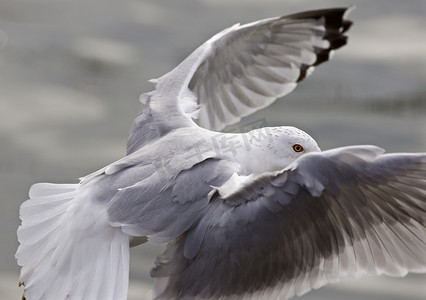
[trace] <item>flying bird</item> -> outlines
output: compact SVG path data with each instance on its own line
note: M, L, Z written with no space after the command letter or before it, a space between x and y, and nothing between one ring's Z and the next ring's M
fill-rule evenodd
M426 153L407 153L385 154L383 149L373 146L349 146L321 152L315 140L306 133L292 126L258 128L245 133L225 133L219 131L291 92L299 82L310 75L316 66L330 59L332 52L348 42L345 33L352 23L345 18L351 9L335 8L305 12L262 20L244 25L237 24L213 36L170 72L155 80L155 90L141 95L142 109L131 127L126 156L93 173L81 178L78 184L37 183L30 188L29 199L20 206L21 224L17 232L20 245L16 253L17 261L21 267L20 284L24 285L24 297L28 300L45 299L127 299L129 272L129 247L147 242L168 244L166 250L157 259L150 275L156 279L153 299L287 299L344 278L383 274L402 277L409 272L426 272Z

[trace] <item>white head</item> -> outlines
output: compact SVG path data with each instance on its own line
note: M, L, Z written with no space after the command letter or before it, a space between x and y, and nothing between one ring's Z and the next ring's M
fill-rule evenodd
M295 127L289 126L282 126L280 127L271 127L267 128L269 131L271 138L271 151L279 157L288 158L293 161L302 155L308 153L313 152L317 152L321 151L316 141L309 135L305 132Z
M250 145L252 151L247 153L248 157L245 158L245 169L244 173L257 173L282 170L301 156L307 153L321 151L316 142L313 138L303 131L294 127L288 126L280 127L268 127L253 130L247 134Z

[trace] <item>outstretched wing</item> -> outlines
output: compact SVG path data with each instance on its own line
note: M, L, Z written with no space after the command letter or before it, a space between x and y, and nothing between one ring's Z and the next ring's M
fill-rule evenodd
M297 83L311 73L316 65L328 60L332 51L346 44L347 38L344 34L352 23L344 18L350 9L344 8L338 8L305 12L282 17L271 18L244 25L235 25L217 34L202 45L172 71L156 80L156 90L143 95L141 100L147 106L133 124L128 144L128 152L133 152L149 140L177 127L193 126L195 121L201 127L212 130L220 130L229 124L238 122L241 118L269 105L278 98L289 93L296 87Z
M336 149L319 153L307 154L281 173L264 175L247 184L230 195L223 196L219 194L210 201L210 208L197 225L169 246L163 255L158 260L152 275L158 278L156 294L159 299L175 299L178 295L183 299L195 299L197 295L206 298L237 299L244 296L250 296L254 299L268 299L289 298L295 294L301 295L313 288L318 288L329 282L335 282L345 277L358 277L362 275L385 274L395 276L402 276L409 272L426 272L426 154L384 154L381 149L369 145Z

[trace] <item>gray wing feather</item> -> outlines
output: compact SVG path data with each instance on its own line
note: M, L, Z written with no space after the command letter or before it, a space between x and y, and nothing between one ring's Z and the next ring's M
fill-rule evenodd
M118 191L108 204L108 214L112 225L121 227L125 233L135 236L147 236L151 242L169 242L185 232L204 215L209 203L208 194L215 188L211 186L220 186L229 179L236 170L237 164L213 159L207 159L177 173L166 173L160 174L151 166L146 166L151 168L150 175L134 184ZM112 182L120 181L112 177ZM146 174L147 170L142 172Z
M173 70L161 77L155 80L156 86L154 91L141 95L141 101L146 105L132 125L127 147L129 154L140 148L148 142L156 139L175 128L182 127L195 126L195 121L199 126L212 130L219 130L230 124L238 122L241 118L269 105L278 98L291 92L296 86L298 82L308 76L315 66L329 59L333 50L345 45L347 38L344 34L352 23L344 18L351 9L343 8L319 10L263 20L244 25L237 24L218 33L198 48Z
M174 299L178 294L180 299L239 299L245 296L251 296L255 299L270 299L271 295L287 298L305 293L313 288L318 288L329 282L334 282L346 277L381 274L402 276L409 272L425 272L426 265L426 154L383 154L381 148L360 146L342 148L304 156L278 175L270 174L263 175L224 199L217 195L211 199L208 211L192 226L190 230L168 246L167 250L158 260L151 274L159 279L156 295L160 299Z

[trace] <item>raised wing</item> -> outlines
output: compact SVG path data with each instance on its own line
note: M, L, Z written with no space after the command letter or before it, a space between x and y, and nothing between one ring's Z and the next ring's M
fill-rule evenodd
M352 23L344 18L351 9L345 8L338 8L312 11L264 20L244 25L235 25L215 35L197 49L172 71L155 80L156 90L142 95L141 100L146 106L133 123L128 143L128 153L133 152L148 142L178 127L193 126L195 121L199 126L212 130L219 130L229 124L237 122L243 117L269 105L278 98L291 92L299 82L310 74L315 66L329 59L333 50L345 45L347 38L344 34Z
M360 146L342 148L320 153L307 154L282 173L263 175L225 198L219 194L211 199L209 210L190 231L170 245L158 260L152 274L157 279L156 296L160 299L194 299L201 296L205 299L238 299L249 296L253 299L281 299L303 294L313 288L318 288L329 282L335 282L346 277L381 274L402 276L409 272L425 272L426 266L426 154L382 154L382 150L375 147Z
M295 88L297 83L302 80L313 71L314 67L330 58L330 52L346 44L347 37L343 33L350 27L351 23L343 18L349 10L345 8L312 11L276 18L268 19L241 26L236 26L211 42L210 52L204 59L194 74L188 88L195 93L200 110L197 122L201 127L213 130L220 130L227 125L238 122L241 118L269 105L279 97L285 96Z

